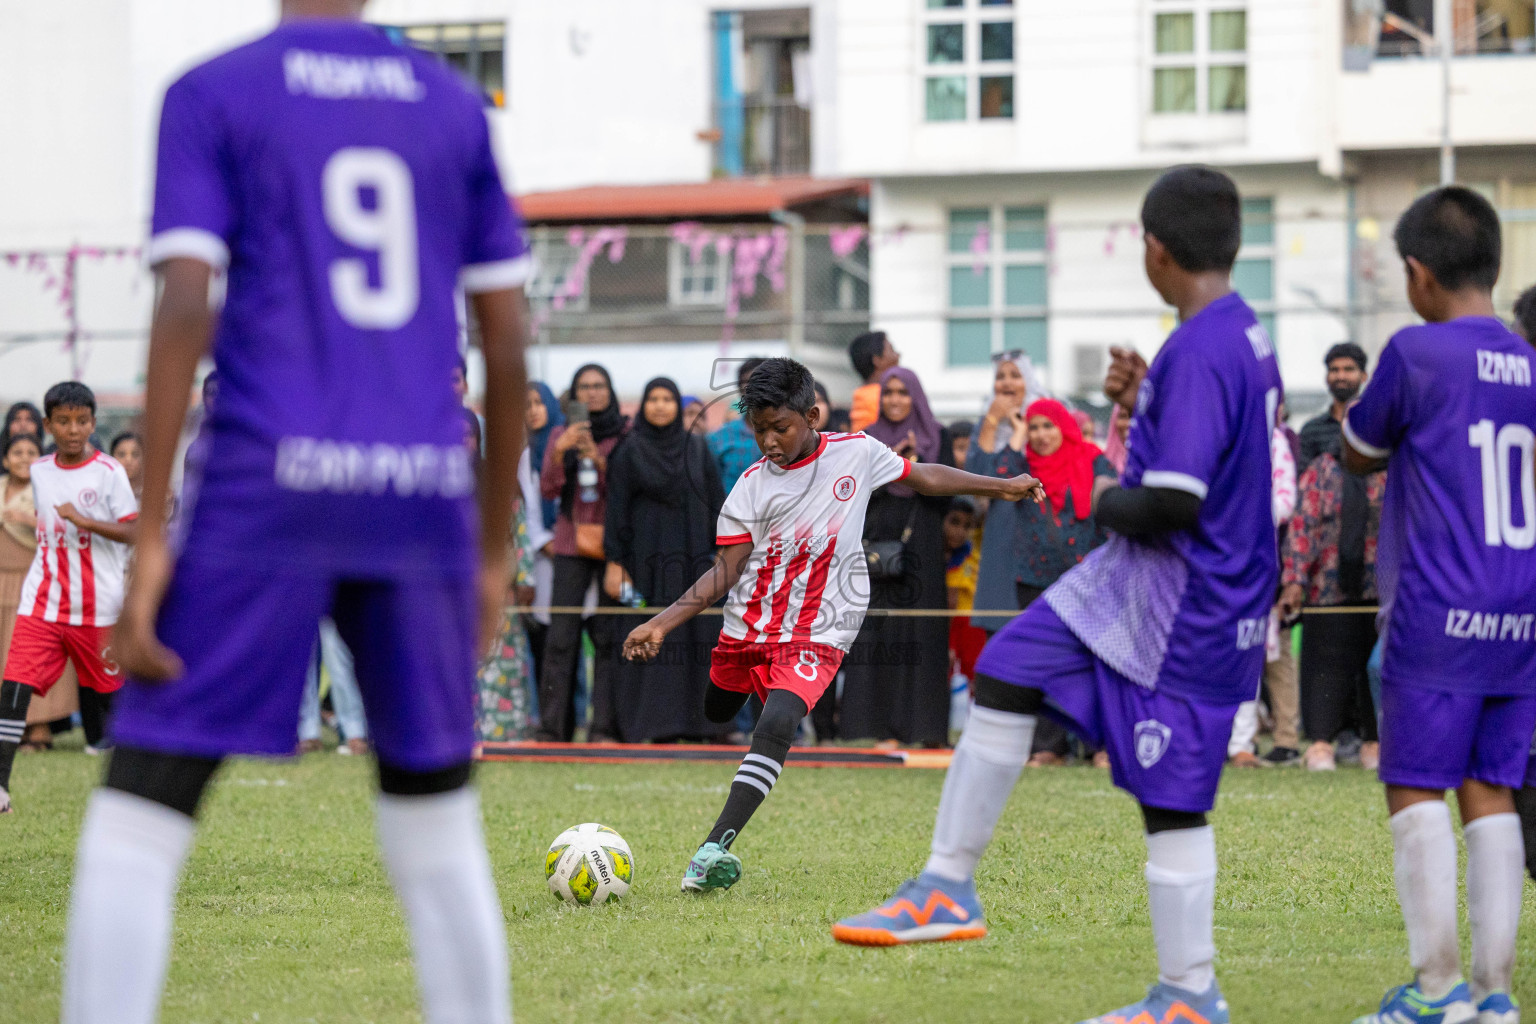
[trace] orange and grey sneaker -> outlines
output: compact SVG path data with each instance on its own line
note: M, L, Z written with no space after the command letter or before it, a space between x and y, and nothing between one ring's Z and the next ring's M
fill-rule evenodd
M833 938L844 943L869 946L888 946L920 942L977 939L988 934L973 881L955 882L925 872L917 878L904 882L893 897L880 906L862 914L841 920L832 927Z
M1149 987L1146 998L1138 1002L1080 1022L1080 1024L1230 1024L1229 1006L1214 981L1206 992L1197 994L1175 986L1159 982Z

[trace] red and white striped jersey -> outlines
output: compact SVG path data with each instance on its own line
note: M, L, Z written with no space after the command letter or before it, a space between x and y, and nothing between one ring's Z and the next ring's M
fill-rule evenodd
M754 548L741 578L730 594L724 610L723 636L748 642L769 643L806 640L848 650L858 634L868 605L870 590L862 539L868 501L876 488L905 477L911 465L883 443L864 434L827 433L811 456L782 469L763 459L748 469L734 486L720 513L716 543L720 546L751 542Z
M137 518L138 504L123 466L99 451L85 463L70 467L58 466L55 455L43 456L32 465L31 476L36 508L38 546L21 594L17 613L71 625L109 626L116 622L121 610L129 546L80 530L60 518L55 508L67 503L88 519L127 523Z

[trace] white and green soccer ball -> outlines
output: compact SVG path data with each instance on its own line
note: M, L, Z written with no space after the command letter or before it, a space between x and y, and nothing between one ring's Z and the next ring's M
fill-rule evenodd
M622 898L628 893L634 874L634 862L630 847L617 831L604 825L588 822L566 829L552 843L545 859L545 870L550 890L560 901L582 905L597 905Z

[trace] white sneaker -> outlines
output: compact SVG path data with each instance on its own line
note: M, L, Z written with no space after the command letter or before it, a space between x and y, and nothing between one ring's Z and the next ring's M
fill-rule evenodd
M0 814L11 813L13 810L8 792L5 788L0 787Z

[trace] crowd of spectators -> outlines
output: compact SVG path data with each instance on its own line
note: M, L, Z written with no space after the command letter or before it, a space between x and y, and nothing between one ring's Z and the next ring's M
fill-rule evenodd
M703 402L663 375L648 381L627 411L606 367L588 363L559 387L531 382L515 531L508 541L516 570L501 634L480 667L477 718L481 739L605 742L739 741L753 727L753 706L725 726L706 720L702 704L720 619L701 615L670 636L656 660L623 662L617 645L635 610L672 603L712 563L718 514L728 492L760 456L752 431L729 400ZM964 711L964 692L985 639L1109 537L1092 513L1094 487L1125 465L1129 420L1116 405L1102 427L1084 411L1053 397L1022 352L995 356L991 396L977 400L978 418L939 422L922 383L884 332L869 332L852 341L848 356L861 385L842 397L817 384L821 421L831 430L863 430L906 458L1006 477L1030 473L1046 487L1045 504L925 498L894 482L870 498L864 544L902 552L896 570L870 573L870 611L838 679L808 715L803 740L940 747L949 743ZM1319 772L1349 761L1373 768L1379 758L1373 678L1377 599L1375 558L1386 473L1353 476L1340 463L1341 422L1370 375L1367 354L1352 342L1330 348L1324 362L1329 406L1295 433L1278 411L1273 449L1275 514L1282 572L1258 699L1237 716L1229 750L1234 765L1303 765ZM36 545L29 466L50 450L39 408L20 401L8 409L0 442L0 652L8 645L21 588ZM319 631L297 741L304 751L322 749L322 722L333 725L342 754L367 750L367 725L346 645L328 622ZM45 698L31 703L25 749L42 750L82 712L70 671ZM1044 721L1036 733L1030 764L1107 763L1105 754ZM143 456L138 435L126 431L100 447L122 463L137 495ZM1536 334L1535 288L1517 305L1517 328ZM479 456L484 426L466 404L464 444ZM102 722L84 721L88 745L102 743ZM751 357L738 364L738 389L762 360ZM454 384L467 402L467 375L461 363ZM1258 733L1273 739L1260 757Z

